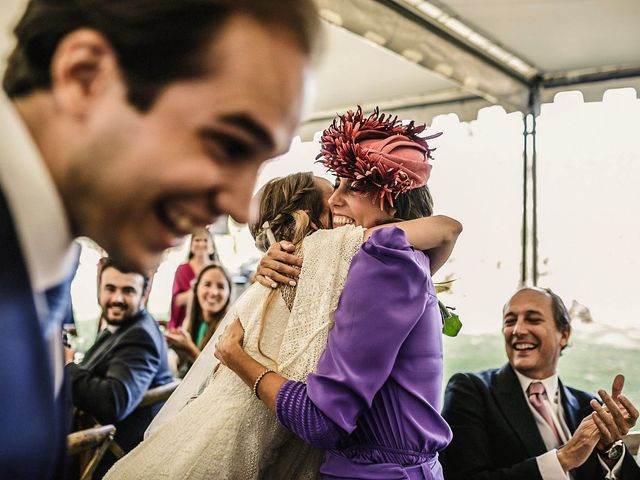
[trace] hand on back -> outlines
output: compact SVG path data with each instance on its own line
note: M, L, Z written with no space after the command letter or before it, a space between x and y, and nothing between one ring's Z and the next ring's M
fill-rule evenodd
M278 284L294 286L297 284L295 280L299 275L303 260L292 253L295 251L295 246L289 242L285 241L279 241L271 246L261 260L256 271L256 281L265 286L271 288L276 288Z

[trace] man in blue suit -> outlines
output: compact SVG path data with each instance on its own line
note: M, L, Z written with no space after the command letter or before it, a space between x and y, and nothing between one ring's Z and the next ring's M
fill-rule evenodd
M517 292L504 307L503 332L509 363L502 367L477 373L457 374L451 378L446 390L443 414L453 431L453 440L442 456L443 469L447 480L595 480L640 480L640 469L619 439L636 424L638 412L634 405L620 394L625 377L616 377L611 396L601 389L599 393L606 406L605 410L590 394L564 385L557 376L557 364L562 350L566 347L570 334L569 315L561 299L549 289L526 288Z
M69 278L78 253L71 246L75 236L90 236L112 256L139 272L153 268L167 247L174 246L195 227L212 223L221 214L228 213L240 222L246 221L255 178L262 162L286 151L300 117L320 20L312 0L281 0L263 3L249 0L130 0L122 3L111 0L61 1L31 0L16 28L16 46L8 60L0 98L0 308L3 329L0 338L0 477L15 479L61 478L67 417L64 412L63 361L60 328L55 310L60 303L53 295Z
M148 284L148 276L130 271L111 259L107 259L102 268L98 295L102 313L107 325L79 365L72 362L73 352L69 350L65 372L71 387L73 405L93 417L101 424L114 424L116 428L115 441L126 453L142 441L144 432L162 404L137 407L148 389L158 387L173 381L168 362L166 343L155 320L144 308L143 300ZM117 459L108 451L95 473L94 478L100 478Z

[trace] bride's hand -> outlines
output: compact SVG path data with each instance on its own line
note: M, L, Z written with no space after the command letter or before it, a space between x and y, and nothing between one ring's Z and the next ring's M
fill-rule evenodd
M220 336L215 346L215 357L218 358L223 365L228 366L238 354L243 354L244 352L242 346L244 335L244 330L238 317L234 321L228 325Z

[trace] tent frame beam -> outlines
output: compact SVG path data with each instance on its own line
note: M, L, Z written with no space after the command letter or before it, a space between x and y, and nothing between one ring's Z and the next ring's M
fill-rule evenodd
M569 86L620 79L640 77L640 65L630 65L628 66L615 66L575 70L570 70L544 75L542 79L542 87L549 88Z

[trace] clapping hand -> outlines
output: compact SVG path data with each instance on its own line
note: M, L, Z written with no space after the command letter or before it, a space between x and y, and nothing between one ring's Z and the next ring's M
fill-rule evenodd
M595 413L590 416L584 418L567 443L557 450L558 461L566 473L580 466L589 458L600 438L600 434L593 420Z
M178 328L165 331L164 335L167 341L167 345L177 351L183 351L188 350L193 343L193 341L190 336L184 329Z
M598 450L603 451L607 449L611 444L619 440L625 435L635 426L639 416L638 410L628 398L621 394L624 385L625 377L619 373L614 379L612 386L612 391L610 396L605 390L600 390L598 393L605 405L603 406L595 400L591 400L591 406L597 414L593 416L594 421L600 432L601 438L597 446Z

